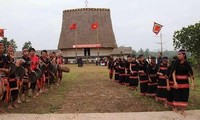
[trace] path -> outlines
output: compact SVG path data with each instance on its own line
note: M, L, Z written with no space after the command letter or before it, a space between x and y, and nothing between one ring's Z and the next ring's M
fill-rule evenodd
M124 113L95 113L77 114L5 114L1 115L0 113L0 120L199 120L200 116L200 111L198 110L193 110L191 111L187 111L187 114L189 114L185 117L179 114L175 113L171 111L165 112L138 112L132 113L134 112Z

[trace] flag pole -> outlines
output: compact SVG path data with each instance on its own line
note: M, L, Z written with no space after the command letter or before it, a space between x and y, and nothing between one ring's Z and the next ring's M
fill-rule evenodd
M98 33L99 35L98 30L98 26L96 32L97 30L97 44L99 44L99 40ZM97 55L99 59L99 46L97 46L98 48Z
M160 31L160 37L159 35L160 39L160 43L156 43L161 45L160 48L161 46L160 51L163 52L163 43L162 36L161 27L162 29L163 25L159 24L155 22L154 21L153 32L157 35Z
M164 45L163 41L163 37L161 32L159 36L156 37L160 37L160 42L155 42L156 44L160 44L160 52L163 52L163 43Z
M98 26L99 23L97 21L96 25L97 23L97 44L99 44L99 25ZM98 46L98 59L99 57L99 45ZM99 10L98 13L98 19L100 15L100 14Z
M161 54L163 51L163 46L162 37L162 33L160 33L161 46Z
M75 46L76 50L76 59L75 57L76 61L77 64L77 30L75 30L75 40L76 38L75 42L76 41L75 45L76 44Z

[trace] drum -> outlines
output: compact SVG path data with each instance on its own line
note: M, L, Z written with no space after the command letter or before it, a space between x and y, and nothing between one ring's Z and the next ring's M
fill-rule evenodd
M36 72L34 70L32 73L31 71L29 78L30 76L30 81L31 83L35 83L36 82L38 77Z
M18 78L22 78L25 74L25 70L23 66L19 66L21 67L17 67L15 73L16 77Z
M70 72L70 68L66 67L68 66L62 65L58 65L57 69L63 72L68 72L66 73Z
M53 73L56 73L57 69L55 65L50 62L47 69L49 69L47 70Z
M9 72L10 75L15 74L17 67L14 63L12 63L12 62L8 64L9 70L10 68L10 74Z
M51 72L49 74L49 79L50 83L55 83L57 81L56 78L55 74Z
M42 72L43 73L44 73L46 69L46 65L43 63L41 63L39 67Z
M35 71L37 75L37 79L40 79L42 76L42 71L38 68L36 69L35 70Z
M9 82L8 83L8 78L4 77L0 79L1 81L1 89L3 90L0 90L4 93L2 93L3 97L2 95L3 99L2 97L1 100L4 100L8 102L9 98L10 91L9 93L10 89ZM5 92L6 90L6 94ZM0 96L1 98L1 94Z

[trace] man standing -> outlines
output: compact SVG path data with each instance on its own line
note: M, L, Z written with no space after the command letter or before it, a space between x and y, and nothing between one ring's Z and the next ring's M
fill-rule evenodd
M116 58L114 61L114 69L115 77L114 80L115 78L115 82L119 82L119 58Z
M35 49L34 48L30 48L29 51L31 63L31 71L33 71L38 68L39 63L39 59L35 54ZM32 83L31 84L32 94L33 98L36 98L36 82Z
M3 54L4 50L4 45L1 41L0 43L0 75L1 79L0 84L0 99L1 101L4 96L5 98L5 91L3 90L4 84L4 80L7 80L5 79L4 78L6 74L7 72L8 74L8 69L4 68L7 66L8 62L7 57ZM4 113L5 112L2 108L2 105L0 105L0 113Z
M82 67L83 65L83 61L81 57L79 57L78 60L78 67Z
M62 53L58 53L57 58L57 62L56 62L58 66L63 64L63 58L61 54ZM59 84L60 84L62 80L62 72L63 71L59 70L57 71L58 83Z
M47 88L46 84L49 84L51 89L52 87L52 85L53 81L50 81L49 78L49 72L48 67L50 63L50 59L48 58L48 54L47 50L42 50L40 60L46 67L46 69L44 73L44 77L45 75L44 79L45 83L44 81L44 89L46 92L46 86Z
M23 55L22 58L24 61L24 63L22 65L25 70L25 74L24 75L22 78L19 92L18 103L21 103L21 98L24 98L22 99L26 102L30 101L28 99L28 90L30 85L29 78L29 74L31 70L30 66L31 60L29 57L29 53L28 49L25 48L23 51Z
M157 62L157 64L159 67L162 61L162 52L159 52L158 55Z
M112 55L110 55L108 62L109 76L111 82L113 80L114 66L114 60Z

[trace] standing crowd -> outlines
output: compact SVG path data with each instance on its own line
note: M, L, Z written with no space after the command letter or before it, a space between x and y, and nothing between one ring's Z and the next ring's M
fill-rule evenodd
M7 106L9 110L10 109L14 109L18 107L18 103L19 104L26 102L30 102L29 101L28 93L31 93L32 98L35 98L39 96L39 95L48 91L48 89L52 89L53 84L58 85L61 83L62 77L62 72L59 68L63 63L63 59L61 55L61 53L57 53L57 56L55 52L49 53L45 50L41 51L41 55L39 56L34 53L36 52L34 48L27 49L23 49L22 55L21 58L15 58L14 51L13 47L10 44L5 50L5 46L1 41L0 44L0 113L2 113L6 112L3 106Z
M156 59L155 57L151 56L146 60L142 54L137 57L135 56L127 56L127 60L121 57L114 59L111 55L108 62L109 75L110 79L108 80L113 80L114 76L114 81L122 85L126 85L133 90L137 90L139 86L141 95L150 97L155 98L155 101L161 101L166 108L171 107L176 113L179 109L181 112L181 114L185 115L185 109L188 105L189 92L189 88L194 89L194 82L193 71L191 66L187 60L186 54L186 50L179 50L178 55L173 57L171 64L167 56L161 57L162 53L158 53L161 55Z

